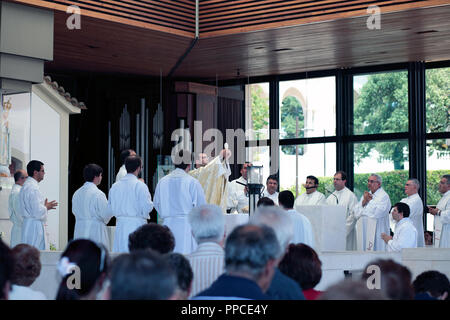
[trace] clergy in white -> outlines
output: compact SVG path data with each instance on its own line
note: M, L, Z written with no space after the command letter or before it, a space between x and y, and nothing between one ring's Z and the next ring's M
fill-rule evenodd
M230 182L228 190L228 203L227 208L232 212L236 210L239 213L248 212L249 208L249 199L248 195L246 195L245 191L245 187L247 184L247 169L252 163L247 162L243 164L242 163L240 171L241 177Z
M199 181L188 174L190 165L183 163L175 164L175 170L168 175L162 178L158 183L155 191L154 204L159 215L163 220L163 224L167 226L172 232L175 238L175 245L174 252L182 254L189 254L197 248L197 244L192 234L190 225L188 219L189 212L195 207L206 204L204 192L202 187Z
M135 156L136 154L136 152L134 150L130 149L126 149L122 151L120 155L120 161L122 164L116 176L115 182L119 181L122 178L127 175L127 171L125 165L125 159L129 156Z
M439 245L440 248L450 248L450 175L444 175L441 179L439 185L439 192L443 195L441 199L438 203L435 208L428 207L430 214L435 215L435 236L438 237ZM440 230L440 232L437 231Z
M153 203L150 193L146 184L137 178L142 168L142 159L138 156L128 156L125 161L125 165L128 173L125 177L114 183L109 192L108 201L108 209L111 214L116 217L116 226L112 252L128 252L128 236L138 228L146 223L150 213L153 208Z
M369 241L372 239L367 239L367 233L366 226L367 218L371 218L376 220L376 224L374 244L373 250L378 251L385 251L386 244L381 237L381 233L389 234L389 212L391 208L391 202L388 194L382 189L382 177L376 174L370 174L368 181L368 188L371 192L365 191L359 202L354 209L354 215L356 219L363 219L363 230L361 230L365 241Z
M346 187L346 180L347 174L343 171L338 171L334 176L333 182L334 184L335 190L327 199L327 205L338 205L346 207L346 250L357 250L356 233L355 227L356 223L356 218L354 217L353 210L358 202L357 198L353 192Z
M290 242L295 244L302 243L314 248L315 243L314 238L314 234L311 222L306 216L293 209L294 201L294 196L291 191L287 190L279 192L279 203L280 207L286 210L293 223L294 232L293 237Z
M394 236L392 237L385 233L381 233L381 237L386 244L386 248L388 252L398 252L405 248L417 248L417 231L414 225L409 217L410 215L410 207L405 203L401 202L395 204L392 209L391 212L393 218L396 223L395 227Z
M425 247L424 231L423 212L424 206L421 198L418 193L420 187L420 183L417 179L413 178L408 180L405 185L405 193L409 196L400 200L400 202L407 203L410 209L410 213L409 218L415 227L417 231L417 247Z
M263 192L263 197L265 197L269 198L274 201L275 205L279 205L278 198L279 193L277 192L278 184L278 180L276 176L275 175L271 175L267 178L266 183L266 187L264 191Z
M85 182L74 194L72 198L72 211L76 219L74 235L74 239L87 239L103 244L110 252L110 243L106 225L112 217L111 213L108 209L108 202L106 196L98 187L102 180L102 168L96 164L87 164L83 171L83 175Z
M44 179L45 172L43 163L37 160L32 160L27 165L27 170L28 176L19 194L19 209L22 215L23 221L21 242L35 247L40 250L49 250L49 245L46 232L45 224L47 220L47 215L49 210L55 209L58 204L55 200L50 202L45 199L40 192L38 183Z
M28 175L25 170L20 169L15 172L14 177L15 183L12 188L8 201L8 208L10 216L10 220L12 223L10 247L12 248L21 243L22 229L23 219L19 207L19 194L22 187Z
M306 192L297 197L295 201L294 207L305 205L326 205L326 200L325 195L317 191L317 187L319 186L319 180L314 176L308 176L304 185Z

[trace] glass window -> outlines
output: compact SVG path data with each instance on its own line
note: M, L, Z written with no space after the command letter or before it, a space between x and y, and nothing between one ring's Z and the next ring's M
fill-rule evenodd
M437 69L432 69L426 70L426 124L427 132L450 132L450 126L450 68L441 68Z
M279 82L280 102L279 100L280 112L280 139L288 138L334 136L336 133L336 118L335 77L325 77L319 78Z
M262 140L269 139L269 83L260 83L256 84L246 85L246 97L245 118L246 140Z
M328 196L329 191L334 191L333 186L333 177L336 170L336 143L319 143L317 144L280 146L280 190L291 190L296 197L306 191L302 185L306 182L306 177L310 175L316 176L319 180L319 186L318 190ZM296 156L296 146L297 148L298 156Z
M442 176L446 174L450 174L449 164L450 162L450 151L447 146L450 145L450 139L437 139L435 140L427 140L427 158L426 162L427 176L426 188L427 194L427 205L436 205L442 197L438 190L438 185ZM434 216L430 214L427 214L426 225L426 230L433 231L434 221Z
M404 132L408 131L408 75L406 70L399 72L378 73L354 76L353 80L354 92L354 134L360 135L399 132Z
M390 197L391 203L394 204L406 196L404 193L404 186L409 177L409 156L408 143L405 139L399 141L354 143L354 191L359 200L363 193L368 190L367 183L368 178L371 173L378 173L383 179L382 185L383 189L387 192Z

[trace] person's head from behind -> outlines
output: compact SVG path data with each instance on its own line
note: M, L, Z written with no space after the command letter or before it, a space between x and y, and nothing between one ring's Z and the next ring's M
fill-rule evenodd
M293 193L289 190L283 190L285 191L281 191L278 196L279 205L286 210L294 209L293 208L295 200Z
M394 205L391 211L392 217L394 220L398 222L399 221L410 216L410 210L409 205L405 203L399 202Z
M320 281L322 276L322 264L316 252L312 248L305 244L300 243L298 244L290 244L287 252L279 265L280 271L297 282L303 290L313 289Z
M191 287L193 278L193 272L189 261L182 254L176 253L170 253L164 256L167 261L169 265L176 274L177 278L177 287L175 291L174 300L186 300L189 296L191 291Z
M267 291L271 283L281 250L275 234L272 228L264 225L252 225L249 224L236 227L231 233L226 240L225 249L225 268L228 275L248 278L256 282L263 292Z
M0 300L7 300L9 296L13 266L13 260L10 248L0 239Z
M369 289L365 281L359 280L346 279L341 281L336 284L329 287L319 296L318 300L387 300L382 291L373 289L374 290Z
M271 227L274 231L278 240L281 249L279 253L279 259L281 260L285 253L291 240L292 240L294 232L292 221L288 213L284 210L279 207L275 206L270 206L266 207L262 206L257 208L254 213L250 217L249 223L257 225L263 225Z
M137 176L140 172L142 168L142 160L139 156L135 155L131 156L130 156L125 159L125 167L127 171L127 173L129 173L133 174Z
M126 149L122 151L120 155L120 162L122 165L125 164L125 160L127 157L136 155L136 152L134 150L130 149Z
M259 199L257 203L257 207L264 206L275 206L275 204L273 200L267 197L263 197Z
M101 183L103 170L99 165L95 164L89 164L84 167L83 172L83 177L86 183L87 182L91 182L95 184L95 185L99 185Z
M367 284L367 281L376 281L378 277L373 277L368 280L368 278L372 276L374 272L372 269L376 272L379 270L379 278L381 282L379 284L383 295L392 300L409 300L413 298L413 289L411 284L412 278L411 272L405 267L397 263L391 259L378 259L368 263L369 264L363 269L366 271L362 273L362 278Z
M149 223L143 225L130 234L128 240L128 247L130 252L140 250L151 249L161 254L165 254L173 251L175 244L175 240L174 236L172 232L167 226L161 225L154 223Z
M278 180L276 176L277 175L271 175L267 178L266 183L266 187L269 194L272 194L276 192L278 187Z
M309 175L311 176L307 176L305 185L306 193L309 194L310 194L316 191L319 185L319 180L315 176Z
M172 157L174 164L175 168L180 169L184 171L188 171L190 169L191 163L191 153L187 151L185 152L184 150L180 150L178 153L178 156L174 157L173 155Z
M44 178L45 172L44 167L44 163L40 162L42 161L35 160L31 160L27 165L27 173L29 177L32 177L38 182L42 181Z
M78 239L70 242L62 254L58 264L58 271L62 278L56 298L56 300L69 300L94 299L96 294L101 290L105 278L108 271L108 254L104 246L87 239Z
M28 287L32 285L37 278L39 277L41 270L40 254L39 250L32 246L25 244L19 244L12 249L13 265L13 272L11 282L16 285Z
M216 205L206 204L193 208L190 212L188 216L188 220L190 224L192 233L195 239L198 244L205 242L214 242L218 243L222 246L225 236L225 217L222 212L221 208Z
M25 181L28 176L27 172L21 168L14 173L14 177L15 183L21 186L23 186L23 185Z
M177 279L175 273L164 258L158 253L150 249L146 250L141 250L121 255L114 259L111 270L110 279L109 295L111 300L163 300L172 299L177 285Z
M416 277L413 283L413 286L415 294L425 293L434 298L440 300L450 300L450 284L449 280L446 275L438 271L431 270L422 273Z

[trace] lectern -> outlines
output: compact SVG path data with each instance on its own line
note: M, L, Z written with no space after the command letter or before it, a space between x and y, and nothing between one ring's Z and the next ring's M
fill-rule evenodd
M315 240L315 250L319 252L330 251L346 251L346 208L342 206L319 205L313 206L304 206L300 205L295 207L295 210L305 215L310 221L313 228Z

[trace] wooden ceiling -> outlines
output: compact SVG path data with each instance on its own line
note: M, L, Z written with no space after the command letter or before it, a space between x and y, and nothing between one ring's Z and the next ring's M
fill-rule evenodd
M274 0L254 1L247 0L229 1L205 0L200 2L200 38L172 75L176 78L207 79L227 79L239 77L272 75L317 70L365 66L414 61L427 61L450 60L450 1L279 1ZM157 1L57 1L17 0L21 3L55 9L54 46L54 61L46 63L46 71L116 73L149 76L167 76L193 42L193 25L186 23L193 14L194 2L190 0L174 1L160 1L164 6L164 11L158 15ZM82 6L81 30L69 30L66 26L67 13L64 8L73 3ZM378 4L381 9L381 30L369 30L366 24L368 17L366 9L369 4Z

